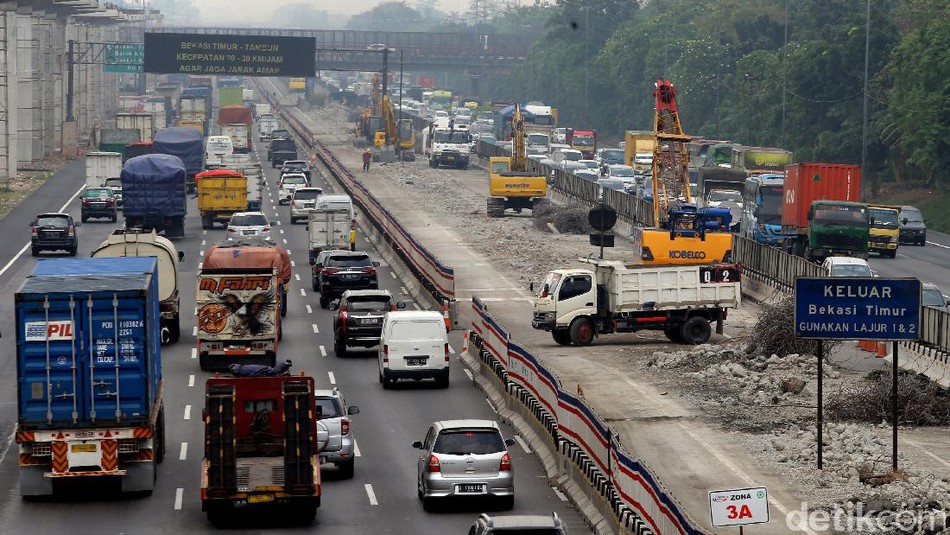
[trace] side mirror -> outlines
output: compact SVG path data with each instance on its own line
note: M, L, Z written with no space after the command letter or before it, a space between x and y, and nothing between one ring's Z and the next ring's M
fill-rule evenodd
M36 221L34 220L29 223L29 226L34 226L36 225Z
M183 262L185 256L183 251L178 251L177 257L179 262Z
M82 223L80 222L75 222L73 223L74 227L78 227L82 226Z
M413 448L418 449L423 449L423 443L420 441L413 441L411 444Z
M347 414L350 415L354 415L359 414L360 410L357 406L349 406L347 410Z
M339 307L339 302L337 301L332 301L332 302L328 304L328 309L331 310L337 310Z
M375 267L380 267L380 262L376 261L375 261L371 264Z
M397 310L404 310L406 307L406 303L402 301L398 302L397 302L396 306Z
M507 438L509 439L505 439L505 444L508 446L513 446L517 443L516 442L513 438Z

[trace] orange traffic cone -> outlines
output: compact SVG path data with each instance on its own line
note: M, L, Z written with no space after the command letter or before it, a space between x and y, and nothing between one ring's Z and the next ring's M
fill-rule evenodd
M877 342L877 349L876 354L877 358L882 358L887 356L888 354L887 342Z

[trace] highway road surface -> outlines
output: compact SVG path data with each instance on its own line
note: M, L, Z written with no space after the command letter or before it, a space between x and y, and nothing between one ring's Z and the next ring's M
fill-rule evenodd
M65 168L0 222L7 235L0 243L0 301L0 329L5 356L0 365L0 447L0 529L1 533L179 534L217 531L201 512L199 495L203 434L201 419L204 380L211 375L199 369L195 353L194 318L195 275L205 248L225 238L225 229L201 230L194 199L190 200L185 238L175 244L185 254L181 280L182 339L176 344L162 348L167 433L165 461L159 467L157 488L151 497L122 497L101 486L82 488L51 500L23 501L18 494L17 447L13 441L17 412L13 295L37 262L28 254L29 222L38 212L65 210L80 218L76 194L83 185L83 161L76 161ZM375 348L339 359L332 351L331 312L321 309L310 288L310 267L307 261L305 225L289 225L289 208L276 203L277 172L265 164L268 181L263 208L274 224L274 238L288 249L294 262L294 276L279 358L291 358L294 373L303 371L315 377L319 389L338 385L349 404L359 406L361 413L352 419L358 449L354 479L337 479L332 466L323 469L323 498L314 527L283 526L280 532L316 531L334 534L465 533L479 513L492 510L491 504L459 504L434 513L425 513L414 492L418 451L411 448L410 441L423 438L429 424L435 420L465 417L495 419L496 415L483 393L472 384L460 361L453 359L450 389L442 390L414 383L385 392L377 380ZM591 532L563 495L551 487L536 456L520 440L511 449L516 476L516 504L508 514L547 514L556 510L572 534ZM93 220L79 227L79 257L87 256L117 225ZM384 264L379 271L380 286L409 301L401 282ZM241 517L238 525L256 530L280 525L280 519L263 515ZM462 348L462 331L450 335L451 348L456 357ZM505 436L514 436L511 428L504 426ZM323 185L315 172L315 185Z

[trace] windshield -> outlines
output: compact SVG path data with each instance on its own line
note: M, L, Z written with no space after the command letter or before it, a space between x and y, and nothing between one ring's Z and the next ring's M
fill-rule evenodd
M590 169L599 169L599 163L593 160L582 160L582 161L577 162L582 164L586 167Z
M602 158L610 160L617 160L622 161L624 157L624 152L620 150L614 149L609 150L602 151Z
M325 265L328 267L340 267L344 268L357 267L372 267L372 264L368 256L351 256L330 256L327 260Z
M549 144L549 136L542 134L530 134L527 136L526 143L529 145L545 145Z
M608 179L604 180L599 181L600 186L610 189L619 190L623 190L625 186L624 182L619 179Z
M503 160L501 161L493 161L491 164L492 170L491 172L496 174L508 171L509 169L509 160Z
M450 132L436 132L433 138L434 142L443 143L448 143L452 142L461 143L466 143L471 141L471 135L466 131L454 131Z
M632 168L624 166L626 167L614 167L610 168L609 172L610 176L615 177L635 177L635 174Z
M450 455L483 454L499 453L505 451L505 445L499 432L494 430L446 430L439 434L433 449L434 452Z
M283 169L286 170L302 170L306 169L306 163L302 162L284 162Z
M946 306L946 302L940 290L933 288L925 288L922 292L922 304L925 306L931 306L942 307Z
M230 223L231 226L265 226L269 224L266 218L263 214L249 214L247 215L233 215Z
M294 200L314 200L320 195L321 191L317 190L305 190L296 190L293 197Z
M557 284L561 277L561 274L557 273L549 273L546 277L541 286L538 292L537 297L548 297L551 293L552 289L556 287Z
M343 416L343 413L341 405L335 398L317 398L315 400L319 416L318 419L334 418Z
M830 224L854 227L865 227L869 224L866 211L863 207L853 206L829 206L820 206L815 209L814 222L822 224Z
M84 197L89 198L108 198L112 196L112 191L109 189L87 189L84 193Z
M708 195L708 200L715 202L727 202L725 201L741 202L741 195L738 191L724 190L713 190Z
M869 266L865 264L842 264L838 265L832 265L830 275L833 277L871 277L872 275Z
M56 227L65 228L69 226L69 221L67 218L59 216L50 216L46 217L38 217L36 225L42 227Z
M922 215L918 210L914 209L901 209L900 213L901 220L906 218L909 222L923 222Z
M783 197L783 186L764 186L759 189L761 200L760 199L758 218L762 224L777 224L781 222L781 213Z
M575 145L590 146L594 144L594 140L593 137L587 136L574 136L573 141Z
M282 183L285 185L297 185L306 184L306 178L303 176L287 176L282 179Z
M894 210L872 209L869 210L874 220L873 226L876 228L885 229L895 229L899 226L898 216L898 212Z
M122 186L121 178L110 178L105 181L105 185L111 188L121 188Z
M372 297L350 297L347 301L347 310L354 312L383 312L391 310L390 298L374 296Z

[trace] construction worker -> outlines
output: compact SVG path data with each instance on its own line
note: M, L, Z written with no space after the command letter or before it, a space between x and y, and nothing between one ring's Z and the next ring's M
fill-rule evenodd
M368 172L370 167L370 163L372 159L372 152L370 148L366 148L362 155L363 169L364 172Z

